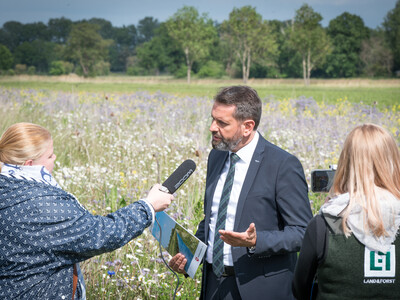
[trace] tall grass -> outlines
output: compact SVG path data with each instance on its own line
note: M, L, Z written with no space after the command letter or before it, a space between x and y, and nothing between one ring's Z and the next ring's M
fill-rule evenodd
M144 91L152 94L158 92L166 93L180 97L195 96L212 98L220 87L236 84L241 85L242 81L238 79L225 80L221 79L194 79L189 86L184 79L174 79L170 77L142 77L114 76L91 78L86 79L71 75L58 77L52 76L27 76L0 76L0 86L27 89L33 88L68 92L72 93L83 92L96 92L100 91L105 94L120 94ZM261 97L269 97L273 96L277 99L286 98L297 98L301 96L310 97L319 102L324 102L334 104L337 99L346 98L352 103L362 103L368 105L374 105L382 108L400 103L400 79L383 79L379 80L365 79L311 79L311 86L304 86L303 80L299 79L250 79L248 84L256 89Z
M90 92L4 88L0 88L0 132L11 124L21 121L33 122L44 126L52 132L57 159L54 176L64 189L74 194L88 210L94 214L104 215L145 196L151 185L164 180L184 159L193 159L197 165L196 171L177 193L176 199L167 212L190 230L195 231L199 222L203 217L203 199L207 157L210 150L210 135L208 131L212 101L208 96L178 96L161 92L98 93ZM373 122L386 127L400 143L400 105L379 107L351 103L351 99L341 98L327 102L317 101L310 97L300 96L295 97L263 96L263 116L259 129L260 133L270 141L296 155L302 163L309 183L312 168L325 168L336 163L346 134L356 125L367 122ZM176 279L161 262L161 255L168 257L167 253L159 253L158 245L147 229L144 234L119 250L95 257L82 264L87 287L87 299L172 299ZM194 300L199 296L201 275L199 270L195 279L183 279L177 298ZM324 200L324 195L309 194L310 204L315 214Z

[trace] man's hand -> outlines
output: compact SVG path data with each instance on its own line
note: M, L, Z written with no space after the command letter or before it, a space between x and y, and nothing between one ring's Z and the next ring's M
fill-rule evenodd
M187 262L187 260L183 254L179 253L172 257L171 260L169 262L169 266L176 272L183 274L186 274L184 268Z
M248 229L244 232L238 232L222 230L219 230L220 236L221 239L226 243L232 246L239 247L251 247L256 245L257 236L256 235L256 228L254 223L251 223Z

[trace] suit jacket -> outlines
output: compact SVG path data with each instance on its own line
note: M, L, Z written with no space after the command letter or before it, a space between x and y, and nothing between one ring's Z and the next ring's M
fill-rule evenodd
M308 189L302 166L297 158L267 141L260 136L239 196L234 226L234 232L244 232L253 221L255 223L257 236L256 249L255 254L249 254L246 247L232 247L232 253L236 280L242 299L294 299L291 290L291 284L298 251L301 246L306 227L312 215L308 197ZM204 211L205 217L200 223L196 235L201 240L207 244L213 195L221 172L229 152L225 151L211 150L208 160L206 186L204 202ZM203 267L202 295L204 295L206 278L206 263Z

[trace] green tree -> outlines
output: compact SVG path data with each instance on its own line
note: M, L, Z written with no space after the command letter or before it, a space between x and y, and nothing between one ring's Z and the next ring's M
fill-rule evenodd
M70 33L72 26L72 21L63 17L61 18L53 18L48 21L48 25L47 26L51 41L57 43L62 44L66 43L68 37Z
M360 53L360 57L363 63L363 71L366 75L371 77L378 76L390 76L392 73L393 61L393 57L392 52L385 42L384 36L384 32L378 29L378 30L372 32L370 38L363 41L362 44L362 48Z
M211 54L210 56L211 60L222 63L226 74L231 77L237 77L241 76L240 72L236 69L236 58L234 50L226 40L221 38L223 32L222 28L222 24L216 24L215 26L217 31L218 37L219 37L211 49Z
M73 25L70 35L67 41L66 50L66 56L73 60L74 62L78 63L82 70L83 75L86 77L95 75L95 66L103 61L108 61L108 49L112 42L109 40L104 40L98 32L100 26L96 24L82 23Z
M152 17L144 17L146 18L140 20L137 27L138 31L138 42L139 44L150 41L153 37L155 35L155 31L159 28L160 24L157 19L155 19Z
M147 74L153 74L158 75L162 72L166 72L175 73L176 69L181 65L184 64L184 56L179 44L169 35L166 23L161 23L159 28L155 30L155 35L151 40L140 45L136 49L138 66L146 71Z
M230 14L228 20L223 22L221 26L221 39L223 39L235 53L241 64L243 82L246 83L249 77L250 69L252 61L257 60L260 62L268 62L272 62L274 57L277 53L277 45L274 37L271 33L271 29L267 22L262 20L262 17L256 11L256 9L250 6L245 6L239 9L235 7Z
M39 40L35 40L31 42L24 42L16 48L14 52L15 62L18 64L22 64L28 66L34 66L37 71L47 73L51 62L55 57L55 53L54 49L56 44L50 42L46 42Z
M333 49L332 53L327 58L327 64L326 72L331 76L336 78L341 77L352 77L359 76L361 73L362 63L360 58L360 54L363 40L368 39L369 33L368 28L364 26L363 20L358 16L346 12L331 20L327 29L328 34L332 43Z
M2 28L0 30L0 44L1 44L5 45L13 54L15 48L23 42L24 42L23 31L23 24L19 22L14 21L11 21L4 23Z
M6 46L0 44L0 70L7 70L12 68L13 64L13 56L9 50Z
M184 7L178 10L172 17L167 20L166 24L169 34L180 46L184 53L186 61L187 71L187 82L190 83L192 66L194 62L206 57L209 53L209 49L216 37L216 31L210 19L204 14L200 16L197 10L193 7L184 6Z
M133 50L137 43L137 31L134 25L120 27L113 27L111 22L101 18L92 18L87 21L83 21L91 24L95 24L99 26L99 30L97 31L103 39L113 41L110 45L108 49L108 55L110 63L110 67L112 71L117 72L124 72L126 69L126 62L127 58L133 54ZM104 67L100 68L95 68L99 70L104 70Z
M275 36L277 41L278 47L277 69L279 72L279 76L284 78L287 77L294 78L302 76L302 58L300 54L295 50L291 47L290 40L290 36L292 28L292 21L283 21L273 20L269 22L272 29L272 32Z
M21 33L23 42L32 42L38 40L46 41L50 41L50 36L47 25L41 22L34 22L36 23L32 23L24 24L22 27L22 31Z
M114 27L113 27L111 22L101 18L92 18L87 21L86 20L82 21L84 23L95 24L99 26L97 32L103 39L112 39L113 37L114 31Z
M169 57L167 52L163 48L163 43L161 38L156 37L151 41L145 42L137 47L136 49L139 66L146 70L149 74L154 72L155 75L159 75L161 70L162 71L169 62Z
M50 35L47 26L41 22L24 24L14 21L10 21L3 24L3 26L0 30L0 44L4 45L13 53L16 47L20 45L25 42L32 42L37 40L46 41L50 41Z
M396 2L395 8L389 11L384 21L383 26L385 30L385 36L387 43L388 43L393 54L394 61L393 62L393 71L400 71L400 0Z
M114 42L109 49L109 53L111 66L111 70L115 72L122 72L126 71L127 59L134 54L136 44L137 36L137 31L135 25L130 25L128 26L118 27L114 27L113 30L112 38Z
M320 24L322 17L319 13L315 12L309 5L305 4L297 10L290 36L290 42L292 47L301 54L302 58L303 74L304 81L307 86L310 83L311 71L316 67L323 64L327 55L331 52L330 43L327 34Z

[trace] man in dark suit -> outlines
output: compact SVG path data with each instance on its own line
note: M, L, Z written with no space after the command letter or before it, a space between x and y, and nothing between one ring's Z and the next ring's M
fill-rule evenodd
M265 140L257 131L261 116L262 107L261 100L254 89L244 86L231 86L223 89L216 95L211 115L212 123L210 127L213 149L210 153L208 161L204 208L205 217L199 224L196 236L208 245L203 270L201 299L294 299L291 290L291 284L296 261L306 227L312 215L307 194L308 190L302 166L297 158ZM182 273L186 260L182 254L178 254L170 260L170 266L175 270Z

